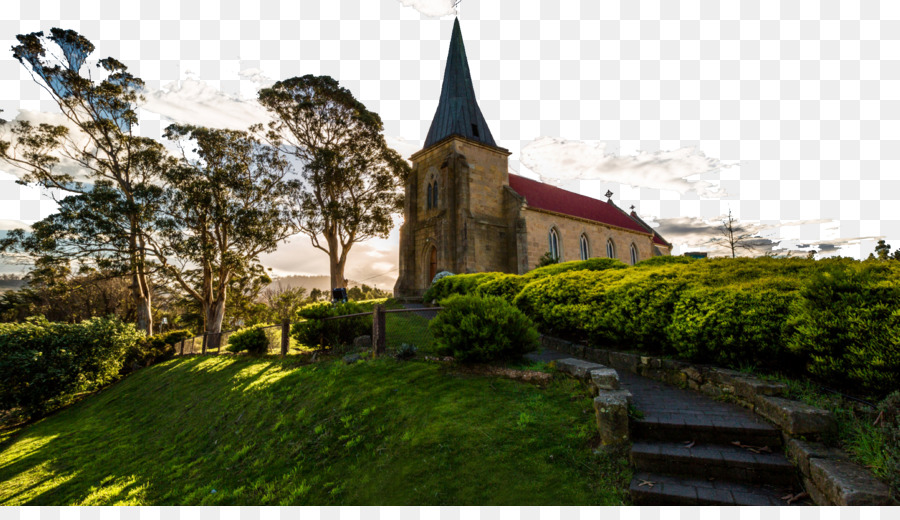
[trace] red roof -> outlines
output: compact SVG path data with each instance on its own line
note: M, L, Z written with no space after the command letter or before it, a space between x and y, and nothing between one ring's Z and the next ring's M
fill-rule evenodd
M536 208L590 220L646 234L650 234L646 229L613 204L565 190L543 183L513 174L509 174L509 185L517 193L525 198L528 206Z

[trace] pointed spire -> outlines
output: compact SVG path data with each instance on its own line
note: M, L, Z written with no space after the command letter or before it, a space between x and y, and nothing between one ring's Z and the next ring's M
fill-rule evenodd
M439 104L424 144L426 148L454 134L493 146L497 146L477 103L459 23L457 18L454 22Z

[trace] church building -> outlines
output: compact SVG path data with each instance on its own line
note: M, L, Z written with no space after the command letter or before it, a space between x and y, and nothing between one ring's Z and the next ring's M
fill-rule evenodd
M502 272L522 274L536 267L541 257L548 252L560 261L581 260L593 257L617 258L630 265L652 256L671 254L672 246L641 219L633 210L629 213L616 206L610 199L605 202L509 173L508 162L509 151L497 145L477 103L458 20L453 28L439 103L423 148L410 157L413 167L405 187L404 222L400 230L399 277L393 290L396 297L420 297L438 271L448 271L453 273Z

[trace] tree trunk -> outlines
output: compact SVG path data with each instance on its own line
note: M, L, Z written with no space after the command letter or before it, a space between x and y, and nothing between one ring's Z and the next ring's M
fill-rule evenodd
M225 307L225 296L224 292L208 308L206 322L207 326L206 330L208 337L207 349L219 349L221 345L221 338L222 324L224 319Z
M330 273L331 287L332 289L345 287L344 268L345 268L346 258L342 258L339 249L339 242L337 236L326 236L329 252ZM327 298L330 300L332 296L330 293Z

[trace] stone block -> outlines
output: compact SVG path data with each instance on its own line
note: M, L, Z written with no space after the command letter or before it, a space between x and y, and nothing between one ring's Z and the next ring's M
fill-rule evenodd
M586 347L582 345L576 343L572 343L570 352L573 356L584 359Z
M809 462L812 481L827 499L830 505L845 506L868 506L891 505L892 501L888 486L874 478L868 471L856 464L846 460L838 460L826 458L811 458Z
M755 411L759 414L780 427L791 436L812 434L819 435L833 431L835 427L835 422L831 412L796 401L774 396L758 396L755 400Z
M733 387L735 395L747 399L752 400L757 396L781 396L786 392L787 386L781 383L764 381L753 377L746 377L742 378L736 378L733 383Z
M640 362L640 356L635 354L611 351L609 354L609 365L614 368L620 370L626 370L633 373L637 373Z
M838 460L848 460L846 454L840 450L828 447L819 442L813 442L796 439L790 439L786 444L786 451L789 458L795 461L802 474L807 477L811 477L810 466L810 460L814 458L828 458Z
M563 352L569 353L569 349L571 342L550 336L544 335L542 338L542 345L546 348Z
M667 380L668 372L658 368L654 368L651 366L642 366L640 370L640 375L647 378L659 381L666 382Z
M592 369L590 373L591 380L594 386L599 390L619 390L619 379L618 374L615 369L608 368Z
M699 391L709 396L716 397L726 393L732 393L725 391L726 387L709 381L699 385Z
M586 346L584 354L584 358L589 361L605 365L609 365L609 351L602 349L587 347Z
M569 374L578 379L586 380L590 380L590 372L593 370L607 368L602 365L595 363L574 358L567 358L563 359L557 360L557 369L561 371Z
M371 335L363 335L356 337L353 341L354 348L367 349L372 347L372 339Z
M831 505L825 495L818 489L813 481L808 476L802 476L802 481L804 489L808 494L813 502L816 506L827 506Z
M682 369L682 373L684 373L688 380L692 382L697 383L699 389L699 385L703 383L705 378L703 370L699 368L694 366L688 365Z
M689 366L691 366L688 363L681 361L669 359L660 359L660 367L667 371L675 371L680 372Z
M600 391L598 396L594 400L594 408L602 446L612 446L621 445L629 442L629 430L628 407L630 400L630 392L619 390L617 391Z

